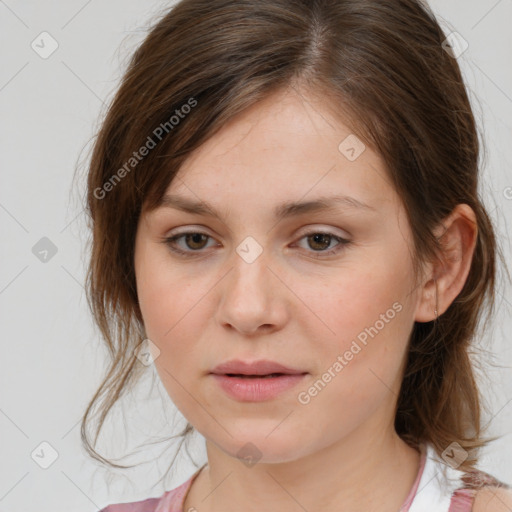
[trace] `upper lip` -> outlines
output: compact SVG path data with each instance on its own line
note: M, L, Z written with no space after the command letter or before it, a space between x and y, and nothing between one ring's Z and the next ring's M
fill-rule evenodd
M262 360L251 362L247 362L240 360L231 360L218 365L213 369L211 373L218 374L229 374L252 375L267 375L275 373L292 374L297 374L308 373L301 370L288 367L273 361L267 360Z

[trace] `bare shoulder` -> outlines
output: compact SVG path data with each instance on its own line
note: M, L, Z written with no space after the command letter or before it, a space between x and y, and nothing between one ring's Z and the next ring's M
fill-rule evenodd
M512 489L505 487L487 487L478 491L475 496L472 512L512 512Z

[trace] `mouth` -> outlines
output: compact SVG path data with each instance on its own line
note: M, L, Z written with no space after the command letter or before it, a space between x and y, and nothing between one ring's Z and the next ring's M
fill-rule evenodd
M266 360L246 361L235 359L216 366L211 372L213 379L230 398L240 402L261 402L276 399L288 393L303 380L308 373L301 369L289 367L275 361Z

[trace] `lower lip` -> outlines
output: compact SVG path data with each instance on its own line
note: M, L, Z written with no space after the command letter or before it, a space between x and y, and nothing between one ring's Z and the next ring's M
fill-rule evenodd
M288 374L275 377L259 378L228 377L227 375L212 374L215 379L226 393L236 400L247 402L255 402L268 400L277 396L287 390L295 386L304 378L306 374Z

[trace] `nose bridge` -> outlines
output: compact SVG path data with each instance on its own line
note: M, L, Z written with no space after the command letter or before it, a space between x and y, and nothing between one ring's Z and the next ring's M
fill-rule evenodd
M236 247L231 259L231 269L223 287L219 308L220 322L229 324L240 331L253 332L261 325L271 325L275 327L283 320L282 316L283 310L278 304L278 292L273 281L272 271L268 268L273 264L269 261L269 253L255 238L248 236Z
M254 299L256 297L261 300L263 296L269 289L268 275L269 271L267 267L268 263L268 255L269 251L252 236L247 236L235 249L235 253L232 260L234 266L231 278L233 287L242 293L250 294ZM252 299L248 294L245 299Z
M263 254L264 250L263 246L252 236L249 235L237 246L235 251L238 255L245 263L249 265L253 264L256 260L261 259L261 255ZM269 251L265 251L266 253Z

